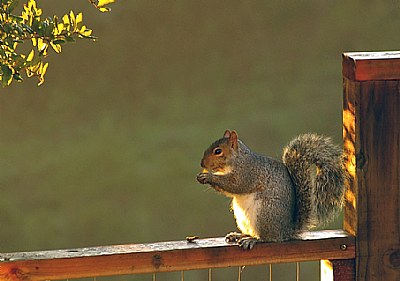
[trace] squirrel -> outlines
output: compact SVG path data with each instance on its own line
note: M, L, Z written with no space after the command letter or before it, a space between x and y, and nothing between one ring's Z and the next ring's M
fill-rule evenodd
M202 184L208 184L217 191L233 199L231 205L235 217L237 226L241 233L233 232L226 235L227 242L236 242L245 249L252 249L257 242L274 242L285 241L298 238L300 233L314 227L323 225L329 222L340 209L343 203L345 183L348 176L344 166L344 159L342 150L333 144L330 138L314 134L306 134L300 135L293 139L284 149L282 161L253 152L239 139L236 131L226 130L223 137L214 142L205 152L201 162L202 172L197 175L197 180Z

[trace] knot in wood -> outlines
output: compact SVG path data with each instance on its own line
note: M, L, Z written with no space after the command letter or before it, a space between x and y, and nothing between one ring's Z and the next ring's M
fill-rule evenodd
M391 249L385 253L385 264L390 267L396 269L400 269L400 249Z
M362 154L361 152L356 154L356 166L358 169L362 169L366 163L366 159L363 153Z
M157 254L156 253L153 257L152 262L153 266L157 269L162 265L162 259L161 255Z
M16 267L12 267L9 272L10 274L11 280L15 280L12 278L16 278L16 280L29 280L28 276L26 276L22 270L20 268Z
M395 249L389 253L389 263L393 268L400 269L400 249Z

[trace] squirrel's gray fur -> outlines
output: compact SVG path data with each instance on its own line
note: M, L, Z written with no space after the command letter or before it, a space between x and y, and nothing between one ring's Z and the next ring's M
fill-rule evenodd
M282 161L252 152L237 136L236 132L227 130L223 138L216 141L205 151L201 164L205 170L196 177L200 183L209 184L215 189L236 200L248 195L252 195L250 204L246 200L246 214L252 213L251 207L257 208L255 217L251 217L255 230L256 239L266 241L283 241L296 238L299 233L314 226L323 224L329 221L342 205L344 190L344 182L347 176L343 164L342 151L328 138L313 134L306 134L298 136L287 145L284 150ZM218 147L222 151L220 155L216 155ZM250 235L241 229L244 237ZM239 227L238 219L235 215Z

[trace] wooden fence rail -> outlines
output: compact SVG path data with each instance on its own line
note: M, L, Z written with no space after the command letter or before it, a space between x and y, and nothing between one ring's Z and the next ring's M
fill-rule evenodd
M226 243L224 238L197 239L192 242L184 241L163 242L157 243L108 246L60 250L33 252L24 252L0 254L0 280L8 281L53 280L103 276L130 274L166 272L176 271L262 264L319 260L323 259L336 260L355 259L355 241L354 237L341 230L330 230L304 233L302 240L290 241L282 243L261 243L250 251L241 249L236 245Z
M306 261L326 259L334 260L339 259L353 259L355 255L355 241L354 237L341 230L322 231L305 233L301 240L292 241L281 243L260 243L251 251L244 250L235 245L226 243L224 238L197 239L192 242L180 241L143 244L122 245L36 252L24 252L0 254L0 280L14 281L25 280L53 280L102 276L175 271L224 267L302 261Z

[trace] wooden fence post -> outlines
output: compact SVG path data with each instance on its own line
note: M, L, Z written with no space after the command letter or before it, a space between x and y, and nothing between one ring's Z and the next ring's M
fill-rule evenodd
M355 281L354 259L344 259L342 260L321 260L321 281Z
M375 280L396 281L400 280L400 52L379 52L377 53L347 53L343 55L344 98L343 103L343 125L344 147L347 157L346 166L351 175L348 191L346 193L344 229L356 237L356 280Z

